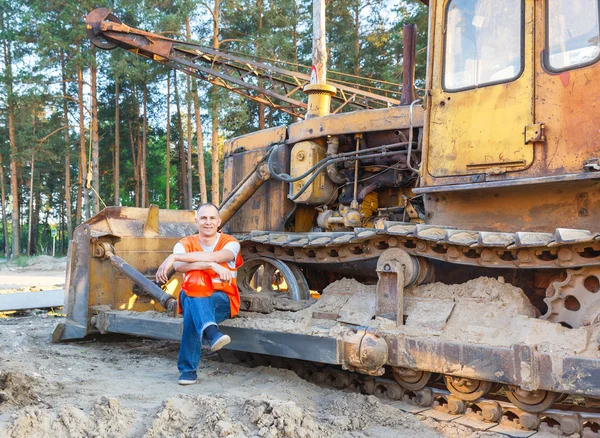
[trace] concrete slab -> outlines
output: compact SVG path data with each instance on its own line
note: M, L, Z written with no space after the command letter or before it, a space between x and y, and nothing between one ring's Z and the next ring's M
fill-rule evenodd
M63 306L64 302L64 297L65 291L61 289L55 290L48 290L36 292L10 293L0 295L0 311L7 311L22 310L46 308Z
M485 422L472 417L465 415L467 416L462 416L452 421L454 422L477 430L484 431L490 429L498 425L497 423Z
M434 409L429 409L418 414L427 417L432 418L439 421L449 422L457 419L463 415L450 414Z
M408 403L401 401L385 401L385 403L401 410L408 413L417 414L421 412L426 411L430 409L429 407L424 407Z
M494 432L503 434L513 438L527 438L539 432L536 431L524 430L509 427L502 425L498 425L498 426L488 429L489 432Z

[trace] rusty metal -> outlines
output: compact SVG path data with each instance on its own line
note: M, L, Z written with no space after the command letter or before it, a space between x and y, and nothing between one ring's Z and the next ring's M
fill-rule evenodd
M302 89L310 83L310 75L273 66L247 58L243 58L221 51L215 50L196 44L186 43L131 27L122 23L106 8L99 8L87 14L86 21L89 36L94 44L103 49L123 48L141 56L160 62L255 101L302 119L308 105L301 101ZM332 98L335 103L334 112L350 109L380 108L400 104L397 98L384 95L393 93L383 90L379 93L369 91L375 82L367 80L369 87L351 86L329 81L338 91Z
M448 389L453 395L461 400L468 401L474 401L486 395L492 389L492 382L453 376L444 376L445 382Z
M417 391L406 390L396 382L383 378L360 375L315 363L300 361L291 362L263 355L245 355L235 354L236 361L241 361L251 366L271 366L281 368L290 368L300 377L321 386L362 393L394 401L399 400L409 406L426 408L430 407L441 412L452 414L451 421L464 424L459 417L490 423L496 423L504 427L503 433L513 436L510 429L514 430L514 435L518 436L555 425L555 433L569 435L582 433L586 436L596 437L600 419L600 414L586 410L576 404L563 404L541 412L527 412L514 405L497 393L494 399L481 398L475 401L462 400L444 390L433 387L426 387ZM491 428L495 424L488 424L487 428Z
M403 27L403 62L402 77L403 81L402 88L402 94L400 100L400 105L409 105L416 100L416 92L414 86L414 82L416 62L416 40L417 28L415 24L405 24Z
M244 264L238 269L237 282L241 292L245 294L256 294L257 292L270 294L277 293L284 293L293 301L309 300L310 296L310 291L307 282L299 268L293 264L286 263L272 258L257 256L246 259Z
M403 292L405 287L416 283L420 275L420 266L418 260L410 255L404 250L397 248L391 248L382 253L377 262L377 272L379 279L377 285L377 315L389 315L394 318L398 326L403 325L404 307L404 296Z
M506 395L511 402L519 408L528 412L535 413L543 412L551 407L558 397L558 394L554 392L543 390L528 391L514 386L508 386L509 390L506 391Z
M272 177L265 163L263 163L242 183L237 190L231 192L231 193L227 200L219 207L219 214L223 225L227 223L231 218L266 181Z
M546 139L544 130L545 130L545 123L535 123L537 124L526 125L524 131L524 144L535 143L545 143Z
M173 296L166 293L155 283L151 281L121 258L114 254L114 247L107 243L94 243L94 257L109 261L116 270L131 280L153 299L160 303L163 308L166 309L169 315L175 316L177 305L177 301Z
M405 389L412 391L420 390L426 386L430 379L433 374L429 372L398 367L392 367L393 376L396 381L399 385Z
M567 277L562 281L555 281L548 287L544 301L548 307L548 312L540 318L555 323L559 323L574 328L593 325L598 322L600 315L600 273L600 267L590 267L577 270L567 270Z
M380 376L385 372L383 367L388 359L388 347L385 340L364 328L360 328L349 332L344 335L341 342L342 343L341 352L342 356L340 360L343 368L351 371L355 371L366 374Z

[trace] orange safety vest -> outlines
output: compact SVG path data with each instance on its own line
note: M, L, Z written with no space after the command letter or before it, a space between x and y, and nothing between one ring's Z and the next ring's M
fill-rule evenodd
M240 299L235 276L237 270L243 263L241 253L238 253L235 262L235 268L233 269L225 262L219 264L234 272L234 276L231 282L227 283L222 282L217 274L211 269L186 272L182 288L189 297L210 297L215 290L224 292L228 295L230 303L230 316L233 317L238 314L240 306ZM202 252L203 250L200 244L199 235L195 234L184 238L179 241L183 246L187 252ZM220 251L228 242L238 242L234 237L221 233L218 241L213 251ZM179 313L182 313L180 305L179 306Z

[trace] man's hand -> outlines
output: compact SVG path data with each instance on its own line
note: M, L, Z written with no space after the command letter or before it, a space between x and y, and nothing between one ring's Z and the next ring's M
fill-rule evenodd
M223 282L227 283L231 281L233 277L233 272L227 268L220 265L216 263L213 263L212 269L219 277Z
M167 275L170 269L173 265L175 260L174 259L173 255L169 255L163 262L159 267L156 273L156 280L160 283L166 283L169 279Z

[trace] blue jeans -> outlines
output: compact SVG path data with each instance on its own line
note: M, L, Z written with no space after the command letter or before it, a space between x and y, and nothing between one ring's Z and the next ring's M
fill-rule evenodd
M182 290L179 298L183 313L183 328L178 360L178 368L181 373L193 371L197 370L200 361L201 353L201 346L204 330L211 325L216 325L230 317L230 304L228 296L223 292L216 291L209 297L188 297Z

